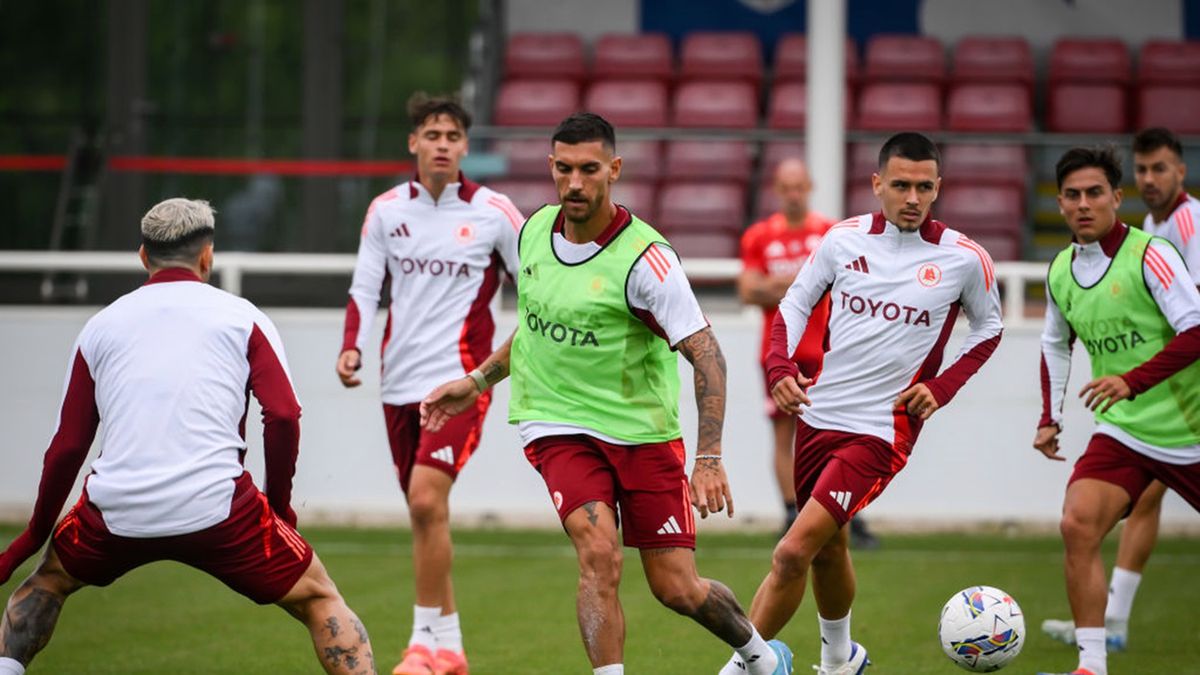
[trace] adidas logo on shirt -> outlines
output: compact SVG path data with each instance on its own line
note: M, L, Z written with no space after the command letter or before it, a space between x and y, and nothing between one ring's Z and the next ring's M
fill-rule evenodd
M670 516L666 522L657 530L657 534L663 535L666 534L680 534L682 531L677 522L674 516Z
M865 274L869 274L869 268L865 256L859 256L857 259L845 265L845 268L861 272Z
M447 464L454 465L454 453L451 446L447 445L431 453L431 457Z
M847 491L830 491L829 494L842 508L844 512L849 512L851 497L851 492Z

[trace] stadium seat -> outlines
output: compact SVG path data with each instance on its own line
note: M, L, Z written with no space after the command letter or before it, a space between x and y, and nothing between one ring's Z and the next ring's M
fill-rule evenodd
M805 34L791 33L781 37L776 43L773 65L773 76L776 83L796 81L804 82L807 77L807 42ZM854 83L858 76L858 63L857 48L853 38L847 37L845 42L846 50L845 72L847 83Z
M1027 153L1025 147L1020 145L997 145L951 144L942 149L943 174L949 176L955 185L979 184L1008 186L1024 190L1030 172Z
M1082 82L1105 83L1124 85L1129 84L1131 73L1131 61L1128 48L1122 40L1114 38L1065 38L1055 42L1051 52L1049 71L1049 79L1051 84L1062 82L1078 83Z
M666 126L668 122L668 99L666 86L662 82L630 80L605 80L594 82L589 88L584 101L584 109L601 115L616 127L659 127Z
M564 118L578 110L579 100L579 90L576 84L568 80L546 81L536 80L507 81L501 85L495 113L495 124L499 126L537 126L554 127Z
M865 64L865 77L867 81L888 81L927 82L940 85L945 78L946 62L944 51L940 42L936 38L914 35L895 35L881 34L873 37L867 42Z
M1137 81L1140 85L1155 84L1200 84L1200 41L1180 41L1152 40L1143 44L1140 50Z
M806 84L802 82L787 82L775 85L771 93L767 122L768 128L777 129L802 130L806 128L807 116ZM845 123L848 127L853 119L852 100L848 87L844 99Z
M1021 237L1019 233L985 233L977 235L973 235L963 232L973 241L980 245L986 250L993 261L1016 261L1021 259Z
M896 84L892 83L873 83L863 87L859 97L857 123L858 129L879 131L912 130L939 130L942 126L941 101L938 85L919 83Z
M491 189L506 195L526 218L544 204L557 204L559 200L555 186L550 177L538 179L503 179L487 181L486 185Z
M1026 132L1032 130L1033 122L1028 88L1018 84L989 83L985 84L963 84L955 86L951 92L947 102L946 118L947 128L952 131L996 133L1009 132Z
M758 110L756 94L753 85L740 82L692 82L679 86L674 97L674 125L682 127L733 128L754 128L758 121Z
M848 185L855 185L864 182L869 185L871 176L878 171L878 161L879 153L882 143L873 143L859 142L849 144L846 155L846 177Z
M1141 129L1158 126L1167 128L1178 134L1200 134L1200 83L1193 86L1144 86L1139 89L1137 100L1137 127Z
M769 180L763 182L756 191L755 202L753 212L753 219L757 221L765 219L779 210L779 200L773 186Z
M991 234L1004 233L1019 235L1024 227L1024 191L1014 187L976 185L956 180L953 184L944 185L934 206L935 217L971 237L985 233Z
M700 180L721 180L732 181L744 185L749 181L752 169L751 147L747 142L722 140L704 141L679 140L667 142L665 175L673 179Z
M1017 83L1029 88L1034 84L1034 66L1031 50L1027 41L1021 37L968 36L959 41L954 48L952 78L957 83Z
M657 189L653 183L621 180L613 185L612 197L615 202L626 207L636 216L653 225L657 222Z
M738 258L740 239L737 234L723 231L713 232L698 232L683 230L673 230L663 233L667 237L671 246L676 252L682 261L698 258Z
M664 230L672 232L726 232L736 237L744 227L746 191L743 185L729 182L680 181L666 183L659 191L658 219Z
M846 207L845 216L850 217L880 211L881 207L878 199L874 194L869 180L847 186L846 197Z
M549 180L550 173L548 159L551 148L548 139L540 138L498 139L492 143L492 151L505 156L508 162L506 176L510 178L539 178Z
M517 33L512 35L507 42L505 54L505 79L568 79L579 81L585 78L586 72L583 43L578 33L571 32L558 33Z
M621 174L623 178L653 182L658 180L663 174L665 163L664 150L664 144L657 140L622 140L618 135L617 155L622 157L622 165Z
M770 182L775 169L782 160L792 158L806 160L806 146L803 140L774 140L765 142L762 151L762 181Z
M666 35L653 33L633 34L612 34L602 35L594 44L592 76L597 79L652 79L666 83L672 79L674 71L673 55L670 40Z
M680 79L686 81L736 80L747 82L757 87L763 76L762 47L758 37L753 32L711 32L699 31L688 34L683 40L681 54Z
M1126 93L1124 87L1118 84L1052 84L1048 95L1046 130L1052 132L1079 133L1122 133L1128 130Z

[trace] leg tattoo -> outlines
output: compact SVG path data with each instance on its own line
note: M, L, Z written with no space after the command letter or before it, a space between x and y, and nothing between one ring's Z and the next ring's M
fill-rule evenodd
M3 627L0 631L0 655L7 656L27 665L37 653L45 647L51 636L63 604L63 598L40 588L32 588L25 597L10 603L4 614Z
M708 580L710 590L704 601L691 617L732 647L739 647L748 643L752 635L752 625L735 598L732 591L718 581Z

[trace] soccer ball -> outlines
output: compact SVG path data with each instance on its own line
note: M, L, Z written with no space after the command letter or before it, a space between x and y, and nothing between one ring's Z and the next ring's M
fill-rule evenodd
M988 586L973 586L954 594L943 606L939 623L938 634L944 653L958 666L971 672L989 672L998 670L1008 664L1019 654L1025 640L1025 625L1023 615L1016 601L1004 591Z

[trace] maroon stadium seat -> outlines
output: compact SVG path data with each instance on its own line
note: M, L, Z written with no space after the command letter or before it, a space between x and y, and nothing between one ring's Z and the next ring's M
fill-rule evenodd
M751 146L746 142L721 140L707 141L678 140L668 142L666 152L665 175L673 179L698 180L720 180L733 181L744 185L749 181L752 168Z
M1200 84L1192 86L1143 86L1138 93L1138 101L1137 124L1138 128L1165 127L1179 134L1200 134Z
M664 144L657 140L622 140L618 135L617 155L623 158L621 173L622 177L641 181L657 181L663 174L665 165Z
M667 36L662 34L646 33L642 34L605 34L595 42L592 74L594 78L631 79L652 79L667 82L672 79L674 68L671 44Z
M501 85L495 113L495 123L499 126L539 126L554 127L564 118L578 110L579 100L579 88L574 82L567 80L544 81L540 80L507 81Z
M760 185L756 193L754 210L753 211L755 221L763 220L770 216L779 210L779 199L770 180L766 180L763 184Z
M936 38L914 35L893 35L881 34L873 37L867 42L865 65L865 76L868 81L916 81L940 84L945 78L945 54L941 44Z
M728 232L736 237L744 227L746 190L742 184L728 182L709 182L682 181L665 183L659 193L658 219L663 229L670 232Z
M986 250L993 261L1013 261L1021 259L1021 235L1017 233L985 233L977 235L967 235L970 239L981 246Z
M963 84L955 86L947 101L947 129L954 131L995 133L1000 132L1026 132L1032 129L1032 112L1028 89L1020 84Z
M882 143L871 143L860 142L848 144L846 156L846 176L848 185L856 185L862 183L869 185L871 176L878 171L878 157Z
M874 194L869 180L861 183L847 186L846 199L846 216L851 217L873 212L879 211L881 207L878 199Z
M752 32L700 32L689 33L682 42L680 76L684 81L715 80L741 80L757 86L763 75L762 48L758 37Z
M550 172L548 159L551 149L549 141L545 138L500 139L493 142L492 147L493 152L503 155L509 160L506 176L510 178L539 178L550 181Z
M558 204L558 195L554 184L550 177L538 179L504 179L487 181L486 185L490 188L507 196L525 217L529 217L532 213L545 204Z
M891 83L875 83L864 86L859 96L857 128L865 130L884 131L915 130L939 130L942 125L941 105L938 85L918 83L897 84Z
M806 128L807 117L806 84L801 82L785 82L774 86L769 106L767 123L769 128L782 129L802 130ZM845 123L848 127L853 119L852 108L852 99L847 87L844 103L845 117Z
M805 34L791 33L781 37L776 44L773 66L773 76L776 83L788 81L805 81L807 76L807 43ZM854 82L858 75L858 61L856 44L852 38L847 37L845 70L847 82Z
M612 194L613 201L628 208L633 214L652 225L657 222L657 189L653 183L621 180L613 185Z
M953 53L953 78L955 82L964 83L1003 82L1021 84L1031 88L1034 81L1034 66L1031 50L1027 41L1021 37L968 36L958 42Z
M1178 41L1152 40L1143 44L1140 51L1137 82L1142 85L1153 84L1200 84L1200 41Z
M1122 85L1098 84L1051 84L1048 98L1046 128L1050 132L1084 133L1121 133L1128 130L1126 93Z
M770 180L770 176L778 164L784 159L793 158L806 160L806 146L803 140L774 140L765 142L762 152L762 165L764 173L764 180Z
M977 184L1004 185L1024 189L1030 172L1027 153L1025 147L1020 145L995 145L951 144L942 149L943 174L950 176L955 185Z
M739 247L740 239L738 234L724 231L704 231L698 232L683 230L673 230L666 233L671 246L682 260L701 258L737 258L739 254Z
M1024 225L1024 193L1020 188L1000 186L976 185L956 180L953 185L943 186L934 208L935 217L972 238L978 234L1013 233L1020 234Z
M533 78L550 79L564 78L578 81L584 79L586 73L583 44L579 34L571 32L558 33L516 33L509 38L505 54L505 79L529 79Z
M1052 49L1049 70L1050 83L1063 82L1079 83L1084 82L1111 83L1125 85L1130 81L1131 71L1131 61L1129 51L1125 43L1117 38L1066 38L1056 41Z
M674 125L682 127L741 128L752 128L757 125L758 117L757 99L753 85L740 82L692 82L680 86L674 95Z
M589 89L584 100L584 109L601 115L616 127L657 127L666 126L668 122L668 99L666 86L660 82L641 80L605 80L594 82Z

